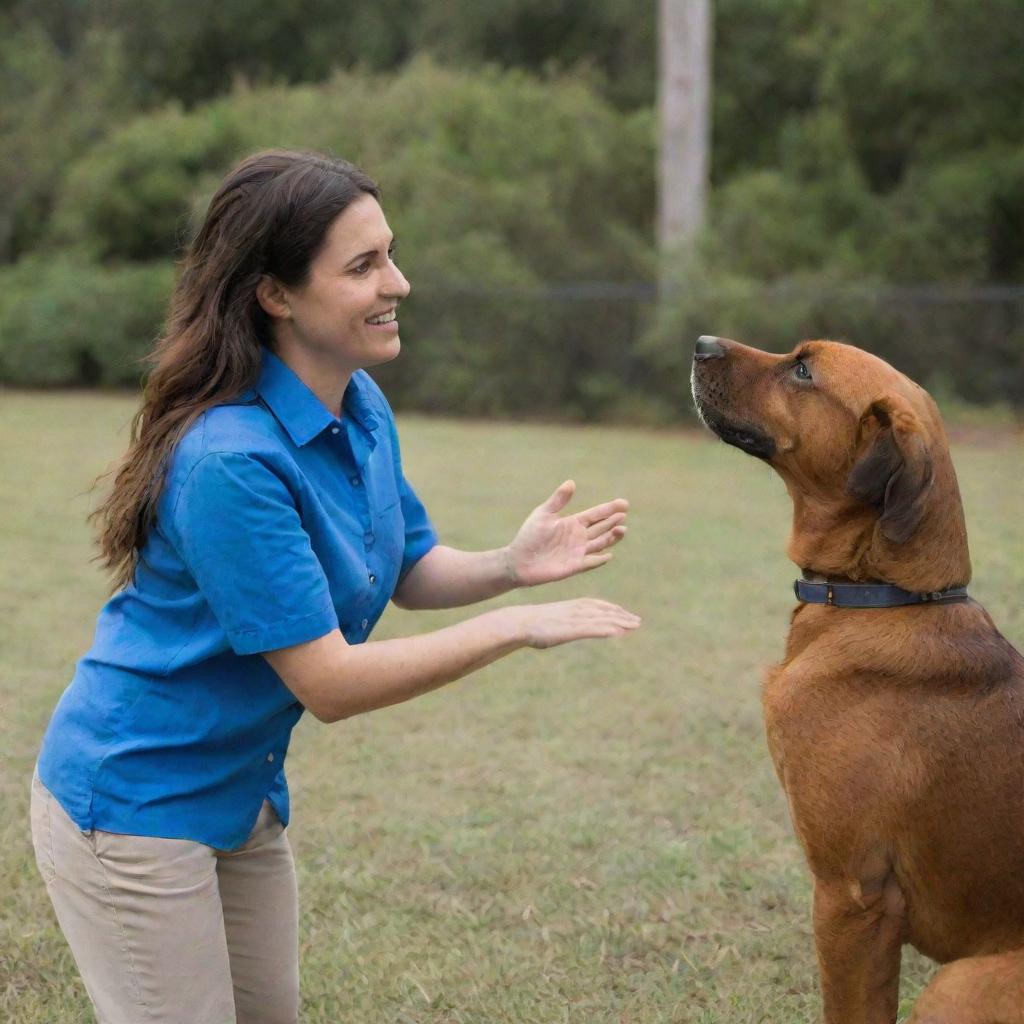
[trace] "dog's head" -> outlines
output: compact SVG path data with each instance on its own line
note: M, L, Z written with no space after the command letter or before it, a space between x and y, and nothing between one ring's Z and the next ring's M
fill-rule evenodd
M691 379L694 401L703 422L725 442L769 463L783 478L794 502L795 520L788 553L799 566L833 576L890 581L912 589L939 589L968 582L970 569L960 497L938 408L923 389L879 358L851 346L829 341L806 341L785 355L769 354L726 339L703 337L697 343Z

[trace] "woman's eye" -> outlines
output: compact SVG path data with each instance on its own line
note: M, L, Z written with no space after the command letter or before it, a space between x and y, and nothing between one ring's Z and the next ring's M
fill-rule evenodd
M811 380L811 374L805 363L801 360L797 360L794 370L795 375L798 379L807 380Z
M353 272L357 274L365 274L369 269L370 265L368 261L364 261L353 268Z

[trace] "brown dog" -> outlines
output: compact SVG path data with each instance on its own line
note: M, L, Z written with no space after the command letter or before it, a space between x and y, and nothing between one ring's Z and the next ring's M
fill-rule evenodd
M783 479L795 506L788 553L828 604L799 602L793 614L783 662L768 672L763 695L768 745L814 880L813 920L827 1024L889 1024L897 1019L901 947L906 942L944 965L914 1007L912 1024L1024 1024L1024 658L1002 637L983 608L960 592L971 572L960 494L937 407L925 391L880 359L845 344L812 341L785 355L768 354L724 339L701 338L695 357L691 387L704 422L723 440L769 463ZM867 600L920 602L888 607L837 606Z

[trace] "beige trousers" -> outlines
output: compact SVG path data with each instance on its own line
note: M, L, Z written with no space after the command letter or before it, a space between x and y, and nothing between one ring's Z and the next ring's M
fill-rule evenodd
M297 893L293 859L285 830L267 801L245 845L234 851L220 851L193 841L80 831L36 777L32 783L31 822L36 857L62 930L71 948L100 1024L296 1024L298 1017Z

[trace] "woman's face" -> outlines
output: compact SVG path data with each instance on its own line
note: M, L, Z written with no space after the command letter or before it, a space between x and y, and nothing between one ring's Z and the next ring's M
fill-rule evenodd
M282 287L289 316L275 321L278 346L300 351L303 360L329 363L346 373L395 359L401 349L396 311L398 304L410 292L410 286L393 260L393 236L377 199L365 193L349 205L330 225L322 248L312 262L307 283L299 288Z

